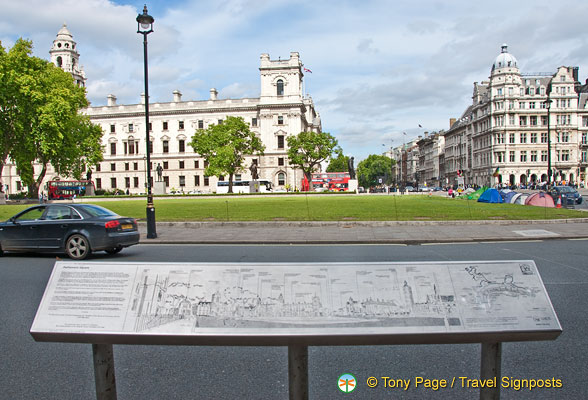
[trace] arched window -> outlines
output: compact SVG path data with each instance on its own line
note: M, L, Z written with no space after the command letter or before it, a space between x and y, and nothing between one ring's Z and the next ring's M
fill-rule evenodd
M59 56L57 58L57 66L61 68L62 66L62 58L63 57Z
M285 173L281 172L279 173L278 174L278 185L281 186L285 185Z
M284 84L283 80L279 79L277 82L277 95L279 96L283 96L284 94Z

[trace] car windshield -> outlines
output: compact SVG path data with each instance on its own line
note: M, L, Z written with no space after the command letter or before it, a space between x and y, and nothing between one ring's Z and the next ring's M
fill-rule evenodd
M94 217L100 217L117 216L117 214L109 210L99 206L93 205L81 205L80 207L87 213Z
M567 193L571 193L575 191L570 187L566 186L561 186L563 187L559 187L559 191L562 192Z

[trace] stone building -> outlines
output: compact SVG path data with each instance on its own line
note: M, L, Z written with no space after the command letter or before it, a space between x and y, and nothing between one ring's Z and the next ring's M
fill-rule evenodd
M275 189L293 188L300 187L303 173L289 164L287 156L287 137L305 131L321 131L321 120L311 97L303 94L304 69L298 52L291 52L288 59L271 60L267 53L260 56L260 96L252 98L228 99L219 99L217 89L211 89L209 98L205 100L184 100L180 91L173 91L168 102L150 103L149 112L150 118L149 139L152 179L156 179L155 170L159 164L163 169L162 177L168 192L174 191L188 193L208 193L216 191L217 178L204 175L206 163L189 145L191 138L197 129L205 129L224 120L228 116L242 117L254 133L260 137L265 147L264 156L247 156L244 171L234 176L235 181L252 179L248 166L256 161L259 180L270 181ZM111 191L116 189L133 194L146 193L146 155L145 98L144 93L136 104L118 104L115 94L110 94L104 106L91 106L81 112L89 116L92 122L102 127L103 135L104 160L92 168L92 178L96 188ZM85 86L86 78L83 70L79 65L79 55L71 34L64 25L59 32L50 52L52 63L71 73L78 84ZM4 170L4 182L8 184L9 194L23 190L15 166L9 164ZM58 178L53 170L49 169L44 182Z
M432 165L435 169L438 162L442 185L495 185L522 186L540 184L546 181L587 185L586 175L588 143L588 82L582 86L578 81L578 68L561 66L553 73L524 73L520 71L517 59L508 52L507 46L503 45L492 66L489 80L474 84L472 103L457 120L451 119L449 130L438 134L444 137L443 149L437 152L427 150L431 140L424 139L418 142L420 155L419 168L422 184L432 185L437 183L435 173L429 174ZM551 178L548 177L548 164L551 164Z

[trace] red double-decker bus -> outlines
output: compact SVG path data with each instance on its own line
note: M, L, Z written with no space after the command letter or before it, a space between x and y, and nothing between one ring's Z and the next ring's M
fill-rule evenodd
M68 181L55 180L53 181L48 181L46 185L46 189L48 194L48 200L60 200L71 199L75 196L80 196L85 194L88 187L93 186L93 182L88 180Z
M348 172L327 172L323 173L312 173L312 187L309 186L306 177L303 178L301 184L302 191L349 191L349 182L350 176Z

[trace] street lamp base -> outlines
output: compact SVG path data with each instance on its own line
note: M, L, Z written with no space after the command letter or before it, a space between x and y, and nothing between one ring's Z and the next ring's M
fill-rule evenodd
M147 223L147 238L149 239L153 239L157 238L156 228L155 211L153 204L148 204L146 209Z

